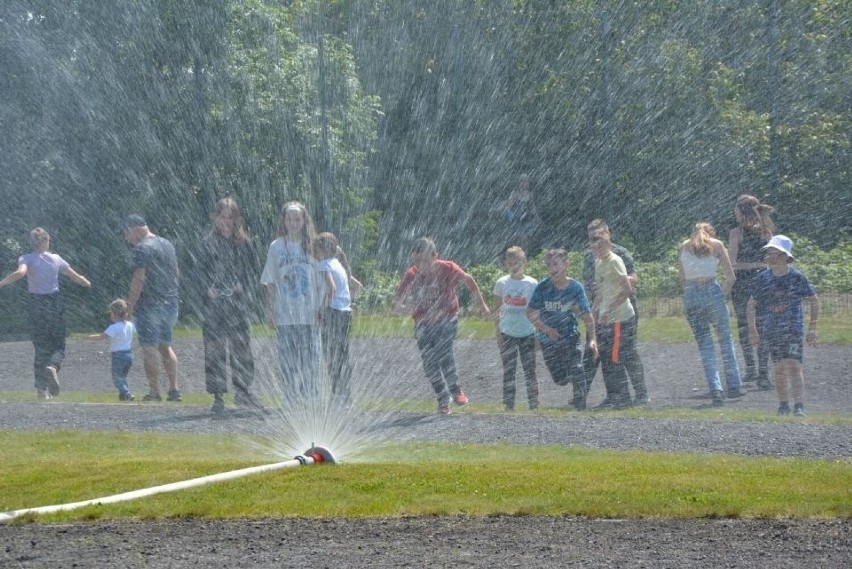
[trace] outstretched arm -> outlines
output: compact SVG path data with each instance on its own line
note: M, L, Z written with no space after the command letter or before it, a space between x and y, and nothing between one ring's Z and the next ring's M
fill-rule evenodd
M27 270L27 264L20 264L17 269L1 280L0 281L0 287L10 284L17 281L26 276Z
M75 271L69 266L66 269L63 274L67 276L73 281L81 286L86 288L90 288L91 284L89 280Z

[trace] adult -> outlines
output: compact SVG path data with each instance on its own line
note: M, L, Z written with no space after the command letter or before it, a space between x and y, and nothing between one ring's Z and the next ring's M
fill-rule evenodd
M254 254L246 231L242 212L235 201L228 197L219 200L215 205L212 216L213 227L203 242L199 258L200 272L199 279L204 288L202 314L202 330L205 360L205 384L207 392L214 396L211 413L220 414L225 411L224 395L228 392L227 373L229 366L234 390L234 404L239 407L258 408L260 404L251 392L255 368L251 346L250 325L255 288L253 277L257 272Z
M168 401L181 401L182 397L178 386L177 373L178 360L172 346L174 326L177 322L179 310L178 302L179 296L178 289L179 271L176 253L173 244L167 240L151 232L144 218L137 214L131 214L122 220L121 227L124 238L133 246L130 264L132 275L127 301L128 311L134 318L139 341L142 348L144 369L149 385L149 393L142 399L146 401L161 401L159 382L159 360L161 360L169 382Z
M64 359L66 343L66 325L64 315L64 305L60 289L59 274L63 274L79 285L88 288L92 285L85 277L74 271L62 257L49 251L50 239L48 232L39 226L31 231L30 238L32 252L18 258L18 268L0 281L0 288L26 276L29 295L28 312L31 338L34 348L34 361L33 365L37 398L42 401L59 394L60 390L58 375Z
M509 225L511 232L509 245L519 246L526 251L533 255L536 253L536 239L542 225L542 220L536 205L533 192L530 185L530 178L529 174L523 174L505 202L502 209L502 215Z
M647 405L650 401L644 379L644 367L636 348L639 318L635 288L639 278L635 270L634 260L631 252L618 244L610 242L611 252L622 260L626 270L630 291L628 298L634 313L634 324L621 332L630 335L627 344L633 347L632 353L622 352L624 366L635 393L634 405ZM585 250L583 269L583 283L590 302L594 304L596 295L595 268L595 256L590 246ZM593 380L599 364L599 360L593 351L587 349L584 353L584 367L589 388ZM591 221L587 226L587 236L591 242L592 237L599 231L604 231L611 235L607 222L600 217ZM610 401L606 398L602 404L605 408L610 405Z
M735 272L736 280L731 291L731 297L737 321L738 335L746 367L745 382L756 382L760 389L770 389L772 385L769 379L769 351L765 339L761 339L756 346L749 338L747 308L749 299L753 297L757 275L766 265L762 248L768 243L774 232L775 225L771 218L774 208L759 201L756 197L744 194L737 198L734 211L737 226L730 231L728 240L732 265Z
M726 249L721 241L715 238L715 230L709 223L701 222L696 225L691 237L680 245L678 254L679 264L679 279L684 295L684 306L686 318L698 344L701 359L714 406L722 406L724 402L711 328L715 328L725 370L728 398L742 397L741 380L730 329L730 320L725 298L730 291L736 277ZM725 276L722 286L716 278L720 265Z

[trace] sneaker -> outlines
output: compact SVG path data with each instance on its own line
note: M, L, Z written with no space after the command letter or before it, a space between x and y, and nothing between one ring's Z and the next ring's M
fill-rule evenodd
M50 394L46 392L48 391L42 390L37 390L37 400L42 401L47 400L51 398Z
M793 415L799 417L805 417L806 415L803 404L799 403L798 403L794 405Z
M763 390L768 390L772 389L773 385L772 384L768 378L758 378L757 383L757 385L758 389Z
M635 397L633 401L633 406L646 406L650 404L650 397L646 394L639 396Z
M162 396L158 393L148 393L143 397L143 401L147 402L158 401L162 401Z
M724 406L723 393L721 390L716 390L711 393L712 399L712 405L715 407L720 407Z
M504 404L504 411L509 412L514 412L515 408L514 405L512 405Z
M263 405L261 403L253 394L246 392L236 392L234 398L234 404L238 407L253 409L263 409Z
M134 401L135 397L132 393L128 392L123 392L119 394L119 401Z
M464 406L469 403L469 399L463 391L458 391L460 392L452 397L456 405L460 406Z
M740 398L745 396L747 394L740 388L730 388L727 393L727 397L730 399Z
M220 395L215 395L214 402L211 408L211 413L217 415L222 415L225 411L225 405L223 397Z
M451 414L451 411L449 406L449 402L439 402L438 407L438 413L442 415L447 415Z
M572 405L576 411L584 411L586 408L586 402L584 398L580 397L572 399Z
M60 392L60 385L58 379L58 371L56 367L52 364L45 367L47 378L46 376L48 392L52 396L57 396Z
M167 401L178 402L182 401L181 391L177 390L170 390L168 393L167 397Z
M779 415L790 415L791 411L791 410L787 402L781 402L778 408L777 413Z

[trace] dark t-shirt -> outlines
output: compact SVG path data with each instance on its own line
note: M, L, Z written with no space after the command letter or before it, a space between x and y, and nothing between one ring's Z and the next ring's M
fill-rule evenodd
M169 241L161 237L154 235L145 238L133 248L130 264L131 271L141 268L145 270L145 280L137 306L149 306L157 304L178 304L178 270L177 259L174 247Z
M771 269L762 269L756 277L754 295L760 306L759 312L762 316L762 329L764 335L775 336L781 335L790 336L801 336L804 332L802 299L814 296L815 292L805 276L794 268L790 267L788 272L781 276L774 275Z
M557 331L560 337L556 344L576 344L579 336L577 315L583 315L590 312L590 305L582 285L572 278L564 289L557 288L549 277L541 281L536 287L528 305L530 309L538 310L541 322ZM539 332L537 336L541 343L547 345L555 343L543 333Z

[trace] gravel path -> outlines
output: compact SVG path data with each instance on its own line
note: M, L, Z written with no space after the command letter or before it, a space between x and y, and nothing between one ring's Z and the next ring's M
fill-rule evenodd
M236 567L294 567L308 563L325 567L515 566L520 567L584 566L735 567L846 567L852 565L852 523L848 520L613 520L525 517L463 518L465 517L362 520L178 520L58 525L0 525L0 567L205 567L217 565ZM640 344L653 408L694 408L707 410L707 420L666 420L591 412L555 417L527 414L485 413L476 405L501 401L501 376L495 348L491 342L458 341L457 355L462 383L472 401L471 407L448 417L401 412L369 413L359 418L358 428L374 437L405 441L498 442L577 445L597 448L728 453L756 456L793 456L849 460L852 455L852 427L818 425L807 419L787 422L734 422L713 420L718 411L709 407L696 349L692 344ZM0 428L220 433L264 434L279 425L275 414L230 413L223 419L212 418L206 407L183 404L75 404L63 402L61 397L46 404L0 402ZM367 392L391 399L432 401L412 340L354 341L355 374ZM807 411L851 412L852 348L821 345L806 354ZM62 375L63 391L110 391L108 360L100 343L71 341ZM31 344L15 342L3 344L0 354L0 391L31 389ZM184 393L203 392L202 349L198 340L182 340L177 343ZM555 387L539 361L542 407L563 407L570 401L570 388ZM260 365L258 385L261 389L274 380L272 342L262 339L254 344ZM750 390L748 396L729 405L772 412L777 404L775 393ZM135 365L130 383L141 393L144 381L140 364ZM604 398L599 376L590 395L591 404ZM523 402L524 388L519 384L519 404Z

